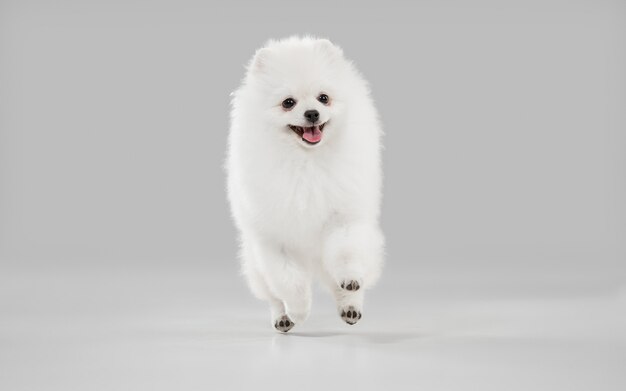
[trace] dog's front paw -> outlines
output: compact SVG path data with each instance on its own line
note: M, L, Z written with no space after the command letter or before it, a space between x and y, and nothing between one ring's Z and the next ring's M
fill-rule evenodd
M362 315L360 311L358 310L353 306L349 306L341 310L341 316L342 320L351 325L355 324L361 319Z
M275 321L274 326L278 331L285 333L289 331L295 324L290 319L287 315L283 315Z
M341 288L350 291L356 291L360 289L360 283L356 280L344 280L340 285Z

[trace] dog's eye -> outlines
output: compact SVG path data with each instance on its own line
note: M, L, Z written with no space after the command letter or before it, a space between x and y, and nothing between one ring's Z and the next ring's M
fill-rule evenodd
M329 99L328 95L324 94L320 94L317 99L318 99L318 101L326 105L327 104L329 103Z
M286 98L282 103L282 107L286 109L290 109L294 107L296 105L296 101L292 98Z

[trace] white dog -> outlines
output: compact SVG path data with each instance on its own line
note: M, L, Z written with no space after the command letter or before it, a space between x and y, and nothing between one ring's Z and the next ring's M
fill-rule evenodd
M307 319L311 305L311 285L315 278L321 279L333 292L341 318L349 324L355 324L362 316L364 290L374 284L382 270L384 238L379 226L381 191L381 127L365 81L339 47L324 39L292 37L281 41L272 41L257 51L250 63L241 87L233 94L228 156L226 166L228 174L228 194L235 223L240 232L242 269L253 293L270 304L272 325L283 333Z

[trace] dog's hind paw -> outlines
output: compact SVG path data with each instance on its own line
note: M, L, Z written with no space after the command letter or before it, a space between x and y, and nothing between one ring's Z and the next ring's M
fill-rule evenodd
M355 324L361 319L362 315L360 311L358 310L353 306L349 306L341 310L341 316L342 320L351 325Z
M295 324L290 319L287 315L283 315L275 321L274 326L278 331L285 333L289 331Z

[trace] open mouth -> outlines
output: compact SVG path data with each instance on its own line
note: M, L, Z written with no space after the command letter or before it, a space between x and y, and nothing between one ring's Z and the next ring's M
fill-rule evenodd
M322 123L322 124L310 127L304 127L292 125L288 125L296 134L302 138L302 140L309 144L314 145L320 142L322 138L323 134L323 129L326 123Z

